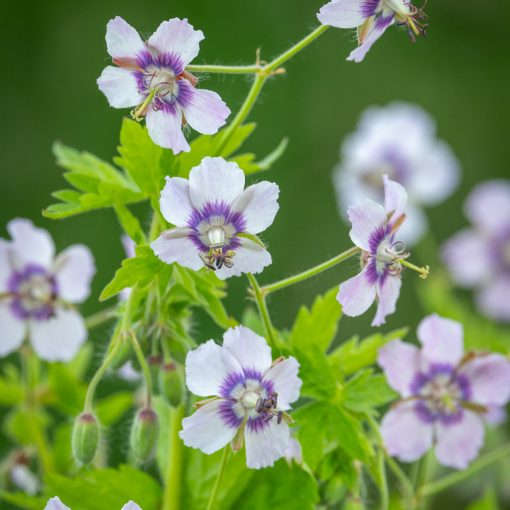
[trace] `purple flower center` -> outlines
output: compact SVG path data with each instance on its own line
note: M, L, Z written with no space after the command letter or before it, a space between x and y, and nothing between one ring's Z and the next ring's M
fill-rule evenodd
M23 269L13 272L10 277L7 284L8 291L12 296L12 300L10 304L11 310L17 317L24 320L28 319L45 320L49 319L54 313L54 305L58 295L58 287L54 276L47 271L44 267L34 264L28 264Z
M453 366L448 364L433 364L427 373L418 373L411 384L411 392L416 400L415 410L422 421L432 423L438 420L445 425L457 423L462 419L463 412L462 407L463 402L469 401L471 394L471 387L468 378L462 374L458 374Z

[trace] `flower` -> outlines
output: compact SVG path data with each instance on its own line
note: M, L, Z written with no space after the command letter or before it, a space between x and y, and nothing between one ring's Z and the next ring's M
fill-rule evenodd
M20 347L25 338L29 339L37 355L42 359L49 361L70 361L76 354L88 335L84 320L72 305L83 302L90 293L90 282L95 272L94 259L89 249L83 245L72 245L54 258L55 248L53 241L47 231L34 226L31 221L24 219L14 219L8 223L7 229L12 238L11 242L0 238L0 328L2 335L0 346L0 356L4 357Z
M333 178L340 210L343 217L348 204L355 203L365 198L370 198L376 201L383 200L383 189L381 176L385 174L405 187L409 195L409 202L406 208L406 221L400 230L400 238L411 245L419 241L427 229L427 219L421 207L435 205L449 197L458 185L460 172L458 162L448 145L437 138L433 118L417 105L395 102L383 107L370 107L362 115L356 131L346 138L342 145L341 163L336 167Z
M298 377L299 364L295 358L279 358L273 362L270 349L265 339L242 325L225 331L223 347L210 340L187 354L185 368L187 386L192 393L204 397L215 396L197 404L198 410L191 416L184 419L180 436L187 446L200 449L207 454L212 454L232 442L232 447L237 450L241 448L244 440L246 444L246 458L248 467L256 469L273 465L275 461L284 456L289 446L289 418L286 412L299 396L301 381Z
M349 316L358 316L365 312L377 297L378 303L377 311L372 323L374 327L384 323L387 315L394 313L400 292L402 265L418 270L423 278L428 275L428 268L419 268L407 262L408 253L403 242L396 240L396 234L405 218L404 210L407 200L407 193L401 185L383 176L385 195L385 205L383 206L369 199L364 200L355 205L349 207L347 213L352 225L350 235L352 242L362 250L361 260L362 270L358 275L341 284L337 298L341 305L345 314Z
M443 245L442 254L453 280L462 287L476 289L476 302L480 311L487 316L502 322L510 322L510 254L510 181L494 180L479 184L469 195L465 204L465 214L471 221L474 227L464 229L457 233Z
M384 371L390 386L401 394L402 400L384 416L381 426L381 433L388 453L408 463L417 460L435 443L436 457L442 465L464 470L477 455L484 442L484 418L491 409L503 407L510 398L510 361L500 354L487 354L463 353L463 333L461 324L434 314L427 317L418 326L417 335L422 345L421 350L400 340L394 340L379 350L378 362Z
M132 116L137 120L145 116L149 134L155 143L176 153L191 150L182 132L182 126L189 125L197 131L204 134L215 134L225 121L231 112L216 92L196 88L198 79L186 71L186 67L198 54L200 41L204 39L203 33L194 29L186 19L182 20L175 18L162 22L154 34L145 43L140 37L137 31L118 15L108 23L106 37L107 49L117 67L107 66L97 81L100 90L104 93L112 107L123 108L136 106Z
M265 181L252 185L245 189L245 177L243 171L234 162L228 162L221 158L205 157L199 165L191 170L188 180L178 177L168 178L160 199L161 211L166 220L177 227L163 232L158 239L151 243L152 249L161 260L169 264L175 262L192 269L197 270L205 265L216 272L217 276L222 279L244 273L257 273L271 263L271 257L256 235L271 225L278 209L278 198L279 190L278 185Z
M136 253L135 254L136 245L132 239L128 235L124 234L121 237L121 242L125 252L126 258L131 258L135 257ZM119 300L124 301L128 299L131 293L131 288L124 288L119 294Z
M49 500L45 506L44 510L70 510L70 508L63 504L59 497L54 497ZM126 505L123 506L121 510L142 510L137 504L130 500Z
M347 60L361 62L369 50L390 25L396 24L407 26L410 37L414 41L417 35L425 35L426 26L418 20L426 17L424 13L406 0L333 0L321 8L317 16L322 25L329 25L339 28L357 28L358 47L351 52Z

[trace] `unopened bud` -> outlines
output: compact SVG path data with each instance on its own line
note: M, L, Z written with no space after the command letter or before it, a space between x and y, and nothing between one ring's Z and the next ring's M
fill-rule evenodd
M157 441L158 431L158 416L151 408L142 408L136 415L134 419L131 431L130 440L131 451L135 462L142 463L148 462L152 458Z
M171 362L163 365L159 373L159 387L160 393L171 406L178 407L183 402L184 396L184 374L181 366Z
M89 464L94 458L99 444L100 432L99 424L95 416L90 413L84 412L76 419L72 433L72 451L74 456L77 461L83 464Z
M161 368L162 360L162 356L158 355L150 355L147 360L151 374L152 381L157 381L159 373ZM159 389L156 384L153 388L154 395L159 395Z

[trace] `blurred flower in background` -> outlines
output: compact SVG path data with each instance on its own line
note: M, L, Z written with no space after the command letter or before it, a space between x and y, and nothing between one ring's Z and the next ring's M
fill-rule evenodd
M334 181L340 213L344 216L348 205L357 203L366 198L381 202L384 195L381 176L385 174L405 187L410 197L406 211L407 219L401 229L401 238L409 244L414 244L420 240L427 230L427 218L422 210L422 206L433 206L443 201L451 195L458 185L460 172L457 159L447 144L436 137L436 127L432 117L417 105L396 102L383 107L370 107L362 114L357 131L347 137L341 146L341 161L334 171Z
M465 215L472 222L472 227L461 230L444 244L442 254L453 280L462 287L476 289L476 302L480 311L487 316L503 322L510 322L510 181L494 180L482 183L475 187L465 202Z

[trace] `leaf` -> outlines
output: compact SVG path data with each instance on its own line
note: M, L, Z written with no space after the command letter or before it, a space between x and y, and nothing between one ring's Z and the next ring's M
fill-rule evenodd
M2 406L11 407L17 404L22 402L24 398L24 391L22 386L16 381L10 380L6 377L0 377L0 405Z
M137 244L143 244L146 242L145 235L139 221L124 204L116 203L114 207L116 213L119 221L123 229L128 236Z
M51 404L65 414L72 416L76 416L82 411L87 387L85 384L78 380L75 374L64 365L59 363L53 363L49 365L49 371L48 378L50 387L52 391L52 397Z
M41 510L45 505L47 501L47 498L32 496L22 492L8 492L4 490L0 489L0 499L17 507L26 510Z
M255 161L255 155L251 153L243 154L232 157L230 160L235 162L242 168L246 175L252 174L257 172L269 170L273 165L284 153L288 144L288 139L284 138L280 143L273 151L260 161Z
M128 391L123 392L118 392L110 395L102 399L96 403L95 408L99 422L104 426L109 426L119 421L122 417L132 406L134 402L134 397L132 393Z
M484 494L481 498L474 502L470 504L467 508L467 510L499 510L498 500L495 492L493 488L490 487L485 490Z

